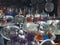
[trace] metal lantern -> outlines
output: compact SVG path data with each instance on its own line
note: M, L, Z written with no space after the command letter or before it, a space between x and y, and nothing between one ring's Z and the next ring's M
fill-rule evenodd
M16 15L15 18L15 23L19 23L19 24L24 22L24 16L22 15Z
M12 25L8 26L7 26L2 29L1 32L2 37L8 40L10 40L10 37L14 37L13 36L18 34L19 29L20 28L14 25L10 26Z
M45 5L45 11L50 12L52 12L54 9L54 4L51 2L47 2Z

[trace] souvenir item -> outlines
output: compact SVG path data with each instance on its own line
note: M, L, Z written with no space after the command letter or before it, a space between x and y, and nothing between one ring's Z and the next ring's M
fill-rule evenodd
M23 28L25 31L29 31L36 32L37 30L38 24L32 23L34 22L28 22L30 23L26 22L25 22L23 26Z
M19 33L18 38L18 42L22 45L26 44L27 41L26 36L23 31L24 30L20 30Z
M50 1L48 0L46 4L45 5L45 10L48 12L52 12L54 9L54 4Z
M49 30L47 34L48 38L52 40L55 40L56 38L55 34Z
M43 35L43 40L49 39L47 35Z
M6 19L4 17L2 20L3 25L4 24L6 23Z
M14 25L10 26L12 25L8 26L7 26L2 29L1 32L2 37L8 40L11 40L9 39L17 35L19 30L19 27L18 27Z
M49 39L47 39L43 41L38 45L54 45L55 42Z
M6 15L9 15L15 17L16 15L16 13L13 8L7 8L7 10L8 10Z
M3 16L2 21L3 24L4 22L7 23L12 23L14 21L14 17L7 15L5 16Z
M39 20L40 14L36 13L33 21L36 22L40 21Z
M28 22L32 22L33 20L33 16L31 10L27 11L29 12L26 16L27 23Z
M36 32L35 39L35 40L39 42L39 41L43 40L43 37L40 33Z
M32 45L32 43L34 40L34 35L36 35L32 32L28 32L26 37L28 42L28 45ZM30 37L32 38L29 38Z
M32 22L32 17L30 16L31 17L27 17L27 22Z
M43 20L47 20L48 16L47 18L47 13L44 12L44 9L43 11L40 15L40 18L38 19Z
M15 21L14 19L15 23L19 23L19 24L24 22L25 19L23 15L16 15L15 17Z

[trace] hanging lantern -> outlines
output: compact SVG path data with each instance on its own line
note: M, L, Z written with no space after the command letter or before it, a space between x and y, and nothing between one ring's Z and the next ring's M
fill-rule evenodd
M48 0L46 4L45 5L45 11L48 12L52 12L54 9L54 4L50 1Z

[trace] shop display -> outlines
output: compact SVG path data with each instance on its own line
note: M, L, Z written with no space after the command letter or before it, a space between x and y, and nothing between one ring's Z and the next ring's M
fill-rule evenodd
M59 18L58 16L56 17L57 14L56 13L57 1L53 0L8 0L10 1L6 0L7 1L1 0L0 3L1 1L0 8L0 45L54 45L54 42L56 38L56 35L60 35L60 19L56 19ZM4 3L5 2L7 3Z
M54 35L57 34L57 31L56 30L60 30L60 24L59 24L60 21L59 20L50 20L50 16L49 16L49 13L47 13L43 10L43 12L39 14L37 8L35 12L36 12L35 14L32 13L33 9L31 9L30 8L28 9L28 13L27 14L22 14L23 13L23 11L25 8L23 10L19 10L20 12L19 11L17 15L13 14L13 12L15 13L13 10L14 10L13 8L9 8L7 9L7 14L3 15L2 18L1 18L2 20L1 20L2 23L1 26L3 26L2 30L0 30L1 35L3 38L7 40L10 41L11 45L15 45L17 43L21 45L33 45L33 44L36 44L39 45L43 40L46 40L46 39L52 39L55 40L55 38L54 38L55 36ZM52 36L51 35L48 35L48 31L51 31L54 35L52 35ZM49 12L50 12L50 9L49 9ZM51 36L50 38L48 37ZM14 17L13 15L15 15ZM26 12L24 11L24 12ZM7 15L7 14L9 14ZM56 26L58 26L56 27ZM42 0L43 1L43 0ZM19 8L20 9L20 8ZM22 12L21 12L22 11ZM54 37L53 37L54 36ZM38 43L39 43L39 44Z

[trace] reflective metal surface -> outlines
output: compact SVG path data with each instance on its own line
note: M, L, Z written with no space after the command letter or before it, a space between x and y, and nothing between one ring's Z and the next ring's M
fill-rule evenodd
M49 39L42 41L41 44L38 45L54 45L54 41L53 41Z
M15 18L15 23L23 23L25 18L24 17L23 15L16 15Z
M22 28L26 31L30 31L35 32L39 29L37 29L38 25L32 22L28 23L24 23L24 28Z
M15 26L7 26L2 29L1 32L2 37L8 40L10 40L10 38L13 34L17 35L19 30L19 27L18 27L14 25Z
M50 2L47 2L45 5L45 10L48 12L52 12L54 9L54 4Z
M13 16L5 15L7 16L3 16L3 20L4 18L7 23L12 23L14 21L14 17Z
M53 31L54 34L58 34L59 36L60 32L60 27L59 29L60 25L59 27L60 20L51 20L49 21L48 19L47 23L49 24L49 28L52 32Z

